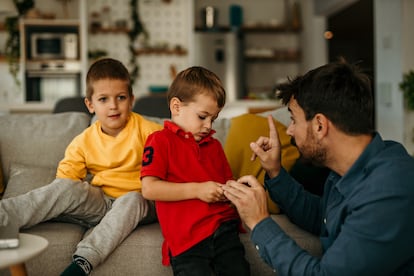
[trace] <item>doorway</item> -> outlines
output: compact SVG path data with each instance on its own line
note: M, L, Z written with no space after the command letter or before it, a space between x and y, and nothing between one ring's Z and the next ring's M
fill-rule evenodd
M359 0L340 11L329 16L328 15L327 22L328 30L332 32L333 36L328 41L328 56L330 62L337 61L340 56L344 57L348 62L358 64L368 76L370 76L373 95L375 95L374 88L375 81L374 60L374 31L373 0Z

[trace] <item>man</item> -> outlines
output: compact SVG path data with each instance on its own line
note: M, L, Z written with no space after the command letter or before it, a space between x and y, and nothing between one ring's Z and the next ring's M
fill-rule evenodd
M304 229L320 236L324 254L319 258L312 256L302 249L270 218L266 205L266 193L261 184L252 176L244 176L236 181L229 181L224 188L226 197L233 202L246 225L252 230L251 237L262 258L282 275L414 275L414 160L399 143L384 140L374 130L373 118L374 106L369 79L354 66L341 61L322 66L279 86L279 96L290 111L292 121L286 131L294 140L303 158L315 164L328 167L331 171L326 181L322 198L305 192L301 185L291 178L281 165L279 139L273 121L269 118L269 137L261 137L250 145L254 157L259 157L261 164L266 171L265 186L273 199L292 221Z

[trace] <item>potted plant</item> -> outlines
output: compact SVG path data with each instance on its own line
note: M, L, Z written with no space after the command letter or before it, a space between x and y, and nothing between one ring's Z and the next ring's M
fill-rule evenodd
M403 75L403 79L399 86L403 93L407 104L408 109L413 110L414 110L414 71L412 70L411 70Z
M18 12L18 16L12 17L8 17L5 22L5 26L8 33L8 37L6 42L5 51L5 55L9 65L9 71L13 77L17 85L21 85L17 75L20 69L20 39L18 21L20 16L24 15L28 10L34 7L34 0L13 0Z
M414 70L410 70L410 71L404 74L403 75L403 79L399 85L399 86L403 93L405 99L406 105L409 111L408 115L407 113L408 118L412 118L414 114ZM411 132L412 138L412 143L414 143L414 127ZM411 121L413 120L408 120Z

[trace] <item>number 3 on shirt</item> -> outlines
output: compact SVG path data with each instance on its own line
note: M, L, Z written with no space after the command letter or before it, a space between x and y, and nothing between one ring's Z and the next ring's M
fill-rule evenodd
M153 147L149 146L144 148L143 158L142 162L142 166L144 166L148 165L152 163L154 150Z

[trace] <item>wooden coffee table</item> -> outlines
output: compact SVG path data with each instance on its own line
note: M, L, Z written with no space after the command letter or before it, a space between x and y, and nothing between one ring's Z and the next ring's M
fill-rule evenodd
M12 249L0 249L0 269L9 267L12 276L22 276L27 275L26 267L24 263L42 252L46 249L48 245L48 241L42 237L32 234L20 233L19 236L20 244L18 248Z

